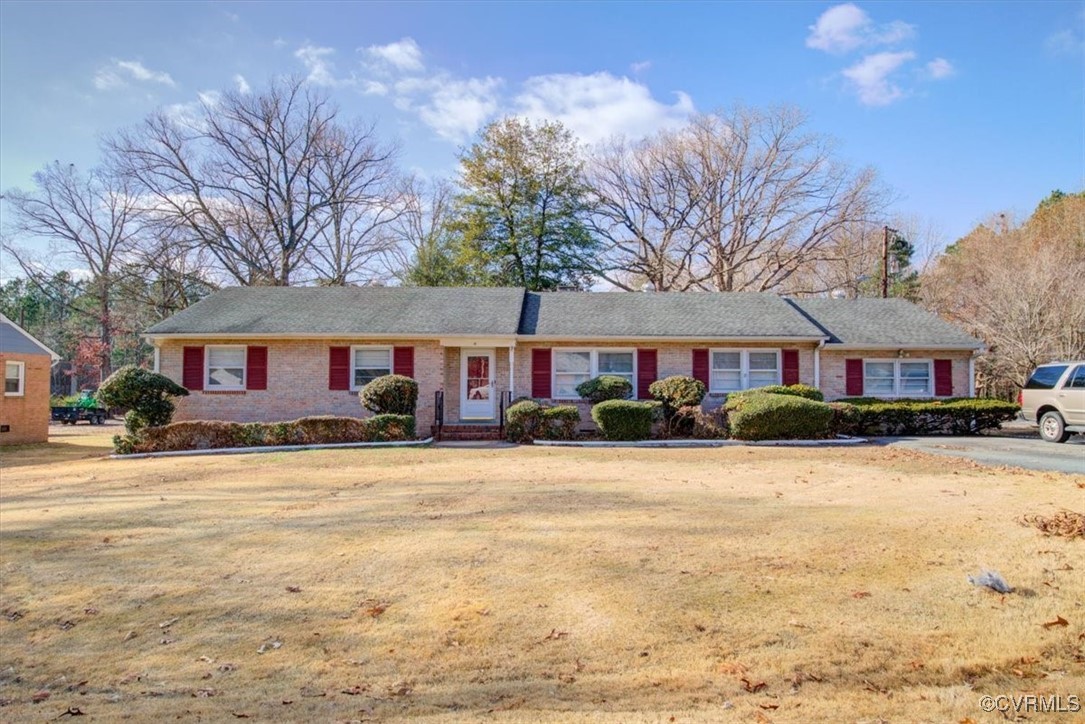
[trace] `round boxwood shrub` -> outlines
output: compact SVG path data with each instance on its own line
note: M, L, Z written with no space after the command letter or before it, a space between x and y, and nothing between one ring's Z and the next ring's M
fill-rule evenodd
M416 381L406 376L393 374L379 377L371 381L361 389L359 396L361 403L366 409L378 414L408 415L415 416L418 394L418 385Z
M559 405L542 409L540 431L545 439L568 440L574 439L581 420L580 410L574 405Z
M176 409L171 398L187 396L189 391L163 375L138 367L130 365L118 369L101 384L96 397L102 405L109 408L126 408L125 425L129 434L135 434L145 427L167 425Z
M694 407L699 405L707 393L707 389L702 382L692 377L681 375L675 375L651 383L649 391L653 398L663 403L665 410L675 411L683 407Z
M505 430L507 439L512 442L523 443L529 443L533 441L539 423L542 406L533 400L527 399L512 404L505 410L506 422Z
M736 439L749 440L797 439L820 439L828 437L834 412L827 404L792 395L785 395L766 393L745 394L734 399L729 398L726 405L731 436Z
M602 375L583 382L576 387L576 391L579 396L594 404L613 399L627 399L631 397L633 390L632 384L626 378L613 375Z
M624 441L647 440L650 436L655 406L649 403L625 400L606 400L592 407L592 416L606 440Z

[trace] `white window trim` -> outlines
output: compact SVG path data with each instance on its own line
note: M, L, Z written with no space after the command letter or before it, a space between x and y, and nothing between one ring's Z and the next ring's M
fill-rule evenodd
M863 358L863 396L884 399L908 398L931 399L936 398L935 391L936 385L934 375L933 360L920 358ZM901 391L900 363L925 363L928 368L928 376L929 386L927 394L916 394L910 393L904 395ZM893 363L893 391L892 395L868 393L867 388L867 380L866 367L867 363Z
M632 381L633 390L631 399L637 400L638 363L636 348L610 347L593 348L581 347L553 347L551 354L551 389L554 394L551 399L562 400L579 400L584 399L576 395L561 397L557 396L557 376L556 361L555 357L557 353L590 353L590 360L589 379L593 379L601 374L598 370L598 353L631 353L633 362Z
M782 348L765 348L761 347L749 348L739 348L728 347L724 348L709 348L709 394L727 394L733 392L751 389L749 378L750 371L749 358L749 353L775 353L777 362L775 384L782 384ZM741 386L739 390L723 390L711 387L715 369L713 361L716 352L725 353L740 353L740 382Z
M5 361L5 389L4 396L11 397L21 397L25 395L26 379L26 375L25 362L17 361ZM19 386L16 392L6 392L7 370L7 365L15 365L18 369L18 380Z
M247 345L206 345L204 351L204 390L213 392L222 391L235 391L247 389ZM212 384L210 376L211 367L210 363L211 349L239 349L243 350L244 356L244 361L242 367L242 383L239 385L230 385Z
M356 392L360 391L365 385L359 386L355 384L356 376L355 372L356 368L356 351L362 350L375 351L386 351L388 354L388 374L394 374L394 349L392 346L380 345L354 345L350 347L350 390Z

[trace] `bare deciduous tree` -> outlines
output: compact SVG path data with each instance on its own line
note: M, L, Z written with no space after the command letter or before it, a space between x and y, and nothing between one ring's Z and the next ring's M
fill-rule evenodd
M982 394L1012 397L1037 365L1059 359L1080 359L1085 356L1085 295L1081 292L1085 269L1085 195L1069 195L1050 205L1042 205L1028 221L1018 227L1004 215L988 224L979 227L950 247L922 277L923 303L941 315L961 325L986 342L989 350L977 361L978 386Z
M309 260L311 247L338 217L338 241L348 248L353 242L343 240L352 204L371 205L373 185L386 174L393 152L376 143L372 127L339 124L336 109L327 98L298 79L274 81L264 93L229 92L202 100L196 118L182 118L162 112L152 114L139 128L117 134L107 144L117 168L141 187L156 215L186 228L195 241L212 254L222 269L239 284L288 285Z
M4 198L10 205L12 216L9 232L13 237L46 240L50 246L47 258L5 241L3 247L17 262L26 276L53 299L67 298L67 291L52 288L64 268L86 270L90 277L86 289L95 302L93 312L75 306L73 311L92 316L99 331L97 349L103 350L100 362L104 376L110 372L110 352L116 327L114 316L114 293L123 265L134 252L144 221L139 212L132 189L124 178L97 169L83 175L72 165L55 162L34 174L34 191L15 189L6 192Z
M595 155L588 180L597 195L595 229L610 245L603 276L614 282L616 271L635 272L647 278L658 289L702 288L723 291L762 291L782 288L798 270L823 258L832 240L855 224L878 219L887 201L871 169L854 170L834 158L830 140L804 131L805 118L796 108L775 108L764 111L739 107L730 112L696 117L684 128L659 134L635 145L615 144Z

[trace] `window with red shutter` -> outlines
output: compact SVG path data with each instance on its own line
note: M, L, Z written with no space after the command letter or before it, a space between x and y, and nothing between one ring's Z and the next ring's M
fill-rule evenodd
M845 367L846 395L850 397L861 397L864 393L864 372L862 359L845 359Z
M539 399L551 399L551 369L552 351L548 348L534 348L532 352L532 367L531 371L532 381L532 397Z
M350 347L329 347L329 390L350 390L351 362Z
M393 347L393 374L414 378L414 347L397 347Z
M800 380L799 355L799 351L792 349L782 350L782 385L794 385L799 384Z
M658 369L658 354L656 349L637 349L637 372L636 395L637 399L651 399L649 388L652 382L657 381Z
M204 348L200 346L185 346L183 350L182 379L182 386L191 391L204 390Z
M246 390L267 390L268 376L267 372L268 350L267 346L249 346L247 350L246 363Z
M692 377L702 382L708 388L710 384L709 359L709 349L694 349L692 352Z

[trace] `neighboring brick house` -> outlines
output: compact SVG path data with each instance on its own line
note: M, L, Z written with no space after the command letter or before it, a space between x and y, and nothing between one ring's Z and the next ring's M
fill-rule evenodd
M371 378L392 372L411 376L419 382L419 430L434 421L439 399L445 425L496 423L502 404L521 396L557 402L578 402L574 389L579 382L602 373L628 377L638 398L647 398L651 381L679 373L703 380L709 389L706 406L720 405L728 392L770 384L799 382L821 388L829 400L845 396L924 397L972 396L972 359L983 343L905 300L790 300L766 293L720 293L530 292L517 288L227 288L151 328L145 334L155 347L158 369L194 393L178 401L177 419L282 420L317 414L364 415L356 393Z
M4 371L4 391L0 401L0 445L8 445L47 442L50 417L50 374L52 366L59 360L59 356L5 316L0 313L0 364Z

